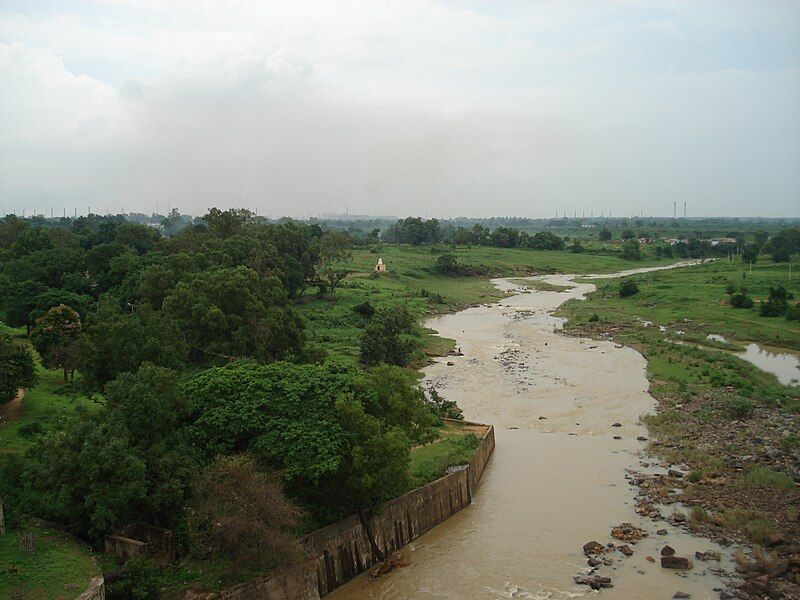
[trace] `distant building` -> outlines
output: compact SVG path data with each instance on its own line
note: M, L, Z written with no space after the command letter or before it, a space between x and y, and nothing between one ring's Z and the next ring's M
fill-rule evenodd
M376 273L387 272L387 269L382 260L382 258L379 258L374 270Z

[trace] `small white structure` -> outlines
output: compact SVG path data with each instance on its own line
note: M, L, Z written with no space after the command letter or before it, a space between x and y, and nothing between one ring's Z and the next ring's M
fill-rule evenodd
M385 272L387 271L386 267L383 263L382 258L379 258L374 270L377 273Z

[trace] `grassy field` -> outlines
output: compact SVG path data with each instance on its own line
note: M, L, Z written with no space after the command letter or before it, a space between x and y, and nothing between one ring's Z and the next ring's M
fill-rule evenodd
M19 548L19 532L10 532L0 538L0 598L10 598L12 590L22 590L27 600L36 600L54 598L72 598L78 596L85 588L93 576L100 574L100 568L90 549L78 543L70 537L55 531L39 527L31 527L23 529L35 535L35 550L31 553L23 553Z
M367 300L375 307L404 303L420 319L432 314L456 311L471 305L499 300L504 295L488 280L493 276L510 276L557 272L592 273L607 273L636 267L669 264L664 260L625 261L616 256L571 253L562 251L538 251L479 247L448 249L402 245L384 245L379 248L355 250L349 267L352 271L337 291L335 303L309 296L297 307L307 321L309 339L329 352L353 361L357 360L359 339L365 320L353 312L353 306ZM437 259L444 251L454 254L460 264L479 269L487 274L483 277L455 277L438 275L434 269ZM452 348L452 341L428 336L425 341L425 353L431 355L441 355ZM372 274L379 256L387 266L389 272L379 275Z
M778 264L765 260L751 267L723 260L687 268L659 271L630 277L639 283L640 293L628 298L620 298L617 292L620 280L606 280L594 281L598 288L589 303L575 302L562 309L561 314L580 322L586 320L594 313L610 322L631 324L636 321L636 317L686 332L689 340L694 336L705 342L705 336L710 333L723 335L730 340L759 342L773 346L800 350L800 322L787 320L781 317L767 318L758 315L758 301L766 298L770 287L781 283L800 300L800 259L792 262L791 277L788 263ZM736 309L730 306L724 288L731 283L738 289L744 286L757 304L751 309Z
M416 447L411 452L410 472L412 483L412 488L420 487L443 476L449 467L468 464L480 442L479 438L473 428L458 423L448 423L441 431L441 435L439 439L431 443Z
M2 456L7 453L24 451L30 444L35 435L52 427L61 419L74 414L78 406L83 406L90 412L98 409L98 405L89 401L85 396L79 395L74 396L63 394L63 373L59 370L48 370L39 365L39 381L35 387L26 391L19 407L13 410L5 409L9 412L0 424L0 464L2 464ZM0 415L5 413L4 408L0 406Z

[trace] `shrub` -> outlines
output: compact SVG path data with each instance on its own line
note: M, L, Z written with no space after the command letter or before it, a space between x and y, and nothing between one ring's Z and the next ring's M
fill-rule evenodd
M792 478L783 472L778 472L759 467L752 470L748 473L745 479L747 485L759 487L771 487L783 489L794 489L794 482Z
M621 282L619 286L619 297L628 297L634 295L639 292L639 288L637 284L634 280L626 279Z
M155 600L161 597L159 575L157 568L152 561L134 556L126 563L122 577L106 586L106 600Z
M734 397L723 402L723 408L728 415L734 418L747 418L753 413L755 406L751 401L745 398L738 397Z
M753 307L754 301L748 296L743 293L739 293L731 296L729 300L730 305L734 308L748 309Z
M593 313L589 318L588 321L591 322L599 322L599 316L597 313Z
M786 319L790 321L800 321L800 303L796 303L795 305L789 305L786 310Z
M725 293L728 295L733 295L736 291L735 285L732 283L728 283L725 288Z
M354 306L353 309L354 312L368 319L372 317L375 313L375 309L368 300Z

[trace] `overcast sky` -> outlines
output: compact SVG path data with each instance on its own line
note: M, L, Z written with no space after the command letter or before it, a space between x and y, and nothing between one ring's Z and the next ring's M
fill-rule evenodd
M0 0L0 212L71 212L167 211L170 207L197 214L212 206L258 208L258 214L304 216L335 212L436 216L554 216L557 211L672 216L673 201L687 201L689 215L800 216L800 3L796 0L708 1L646 0L541 2L532 0L382 1L105 0L92 2Z

